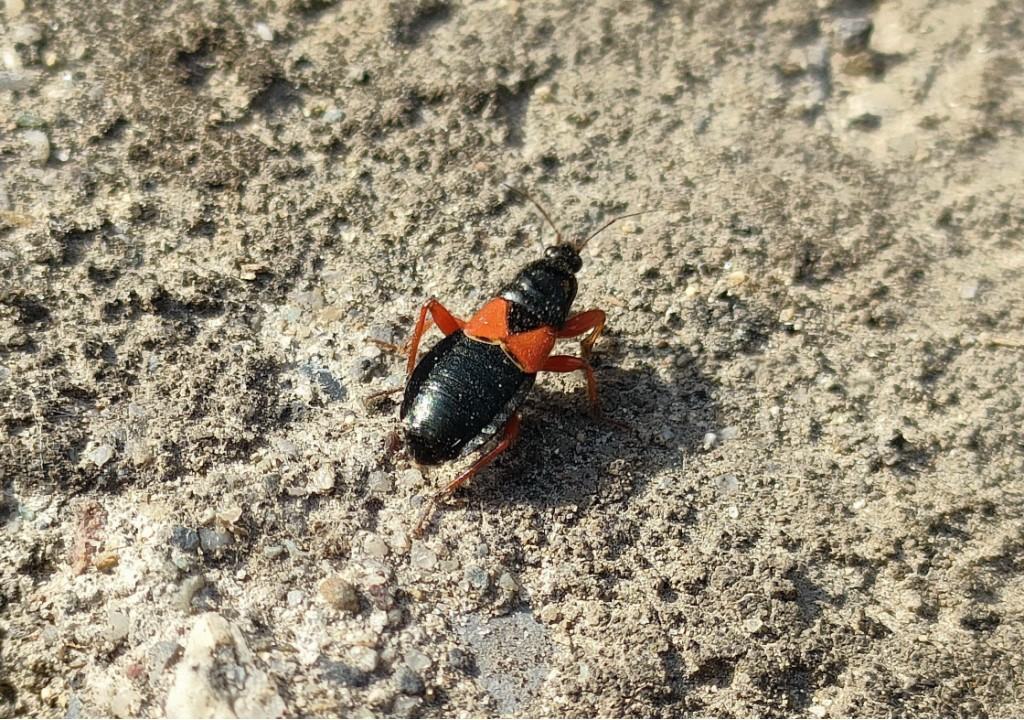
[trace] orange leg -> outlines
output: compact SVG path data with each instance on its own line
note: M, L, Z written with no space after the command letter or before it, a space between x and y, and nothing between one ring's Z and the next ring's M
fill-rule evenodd
M581 341L582 355L584 359L589 358L593 347L599 338L604 328L606 320L606 315L604 311L599 309L593 309L571 316L556 334L557 338L571 338L579 336L590 331L586 338Z
M419 536L436 508L437 504L452 494L460 487L489 465L500 455L508 449L518 436L520 428L520 415L514 414L507 422L503 431L502 438L494 448L482 456L467 470L452 481L434 496L428 503L414 531L414 536Z
M418 320L408 346L407 374L411 374L415 368L420 341L423 335L429 327L429 319L433 321L445 336L449 335L461 329L465 322L451 314L436 298L431 298L421 308Z
M581 371L585 374L592 415L600 415L600 404L598 395L596 378L593 370L586 359L563 355L556 355L548 358L542 368L543 371L556 372L566 372Z

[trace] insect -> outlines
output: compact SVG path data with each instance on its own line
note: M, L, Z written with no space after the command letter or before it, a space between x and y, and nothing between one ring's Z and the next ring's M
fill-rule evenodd
M592 238L621 219L642 214L636 213L614 217L589 236L567 243L545 209L527 194L508 187L534 204L556 233L556 243L546 248L543 257L526 265L499 292L467 321L458 318L434 297L422 306L408 347L407 379L400 411L406 444L414 461L423 465L438 465L479 449L497 437L495 444L430 500L414 532L419 535L436 506L495 460L513 444L520 431L519 408L534 385L538 372L583 373L592 413L598 416L600 408L597 383L589 357L606 324L606 313L599 308L571 314L578 287L576 274L582 267L581 251ZM420 342L432 323L446 336L417 362ZM552 354L556 340L582 337L580 356Z

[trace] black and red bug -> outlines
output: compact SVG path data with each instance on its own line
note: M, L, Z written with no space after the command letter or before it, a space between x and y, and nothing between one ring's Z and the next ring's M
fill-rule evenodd
M606 323L606 313L599 308L571 314L578 287L576 274L582 267L581 251L591 239L618 220L641 214L633 213L612 218L589 236L567 243L546 211L528 195L510 188L533 203L556 232L556 243L546 248L542 258L528 264L468 321L460 320L433 297L422 306L408 347L407 379L400 411L406 443L413 459L424 466L448 462L476 449L497 437L497 443L435 495L415 531L420 532L431 509L492 462L514 442L520 430L519 408L533 386L538 372L581 372L585 375L592 412L599 413L598 384L588 358ZM432 322L446 336L417 362L420 341ZM580 356L551 354L557 340L582 337Z

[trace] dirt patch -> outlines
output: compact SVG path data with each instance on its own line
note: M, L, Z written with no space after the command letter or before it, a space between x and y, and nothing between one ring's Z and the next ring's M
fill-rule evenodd
M0 25L0 506L0 714L62 716L209 711L275 715L1021 715L1022 634L1024 293L1021 5L1013 2L839 2L345 3L319 0L167 6L129 1L103 8L8 0ZM629 429L589 421L579 378L543 378L529 402L519 445L444 508L423 540L409 537L423 499L457 469L416 470L395 446L396 405L363 406L364 397L402 381L402 365L366 339L402 341L429 295L466 316L553 237L535 211L500 185L528 187L572 233L589 231L617 213L656 209L615 226L587 247L578 307L605 307L610 326L594 357L606 409Z

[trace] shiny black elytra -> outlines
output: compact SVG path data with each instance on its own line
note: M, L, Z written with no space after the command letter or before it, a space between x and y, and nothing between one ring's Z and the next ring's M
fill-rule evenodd
M405 439L413 459L420 464L433 465L452 460L486 441L501 429L532 388L537 375L524 372L499 345L469 339L461 329L444 338L421 360L408 380L399 417L406 422Z

